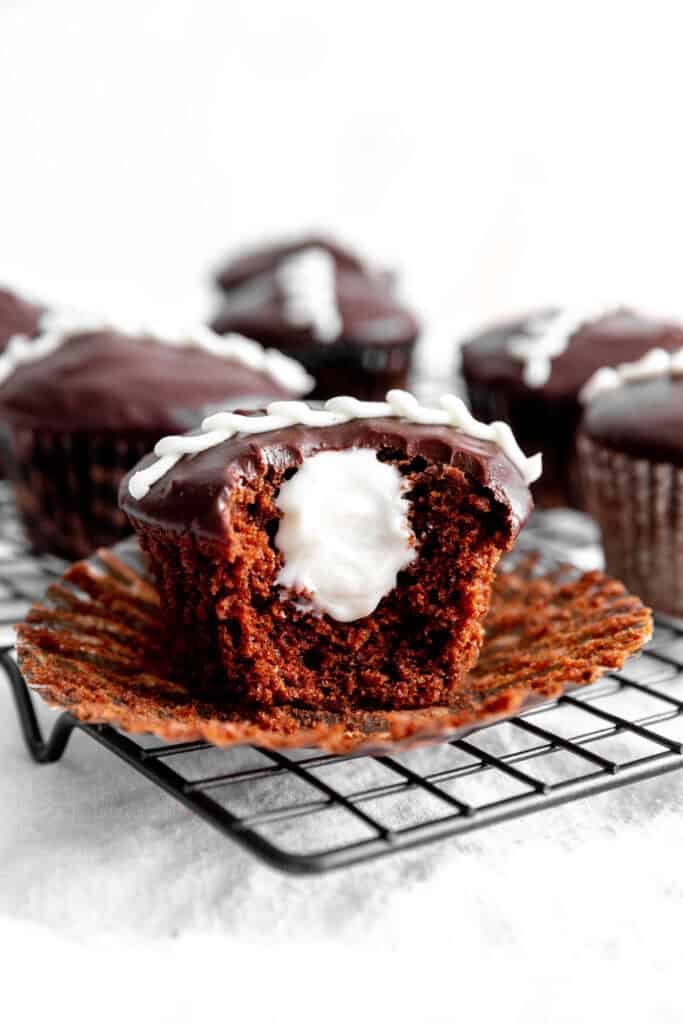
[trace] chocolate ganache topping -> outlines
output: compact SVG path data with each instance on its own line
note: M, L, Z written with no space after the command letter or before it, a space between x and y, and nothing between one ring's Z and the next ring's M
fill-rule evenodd
M35 304L23 298L12 291L0 288L0 351L4 350L10 338L16 335L21 335L27 337L34 337L40 330L42 316L46 312L45 308Z
M512 532L517 533L533 508L527 480L541 471L539 459L526 460L510 436L505 438L516 450L505 451L505 442L474 437L451 426L380 416L350 419L327 427L302 423L256 433L238 433L190 455L178 457L167 468L162 465L163 455L149 453L123 481L120 492L120 505L131 517L152 522L177 531L190 530L207 538L220 539L230 527L223 514L226 501L232 489L244 482L300 465L303 460L319 452L362 448L403 452L410 458L419 456L459 467L492 491L497 500L509 509ZM151 469L155 479L148 482L143 478ZM186 438L200 438L202 432L194 432ZM160 467L164 472L154 474L155 467Z
M637 458L683 466L683 348L672 355L660 348L652 351L639 361L599 371L584 390L587 406L580 432L602 445Z
M308 349L317 344L399 346L414 343L419 329L414 315L397 300L394 294L392 274L366 266L354 254L323 237L311 236L290 243L263 248L239 257L218 274L217 282L223 291L222 305L213 325L221 333L232 330L267 344L294 351Z
M166 341L152 334L130 334L110 327L43 337L13 352L10 347L0 361L8 362L0 386L0 409L5 417L17 425L72 431L155 431L160 435L169 431L186 430L197 423L197 413L219 405L260 405L266 399L290 397L307 391L312 383L301 366L279 353L267 353L246 339L224 339L213 335L218 347L216 353L187 340Z
M545 311L530 317L501 324L466 340L462 350L464 375L482 383L506 383L520 392L541 394L546 397L575 397L591 376L602 367L637 359L654 346L672 351L683 346L683 327L673 322L646 317L628 310L620 309L591 318L590 313L565 318L568 335L566 339L554 338L553 342L564 342L548 348L547 379L541 372L532 383L531 355L536 344L543 350L544 338L538 325L546 318L549 330L558 311ZM530 344L521 344L526 335Z
M322 249L329 254L338 268L360 274L371 274L370 270L357 255L323 233L312 233L278 243L267 244L238 253L216 275L216 283L226 291L244 283L256 275L275 270L279 264L289 257L310 248Z

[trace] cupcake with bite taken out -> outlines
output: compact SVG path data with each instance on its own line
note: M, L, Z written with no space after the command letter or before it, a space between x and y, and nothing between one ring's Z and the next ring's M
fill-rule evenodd
M366 399L381 399L388 389L405 387L419 330L415 315L395 297L394 275L368 266L351 251L322 235L311 235L289 242L261 247L235 256L215 277L221 292L221 303L212 326L219 332L235 331L268 346L275 347L301 361L316 380L315 399L343 393Z
M123 475L166 432L190 429L214 407L249 408L269 400L299 396L309 391L313 381L299 364L276 351L268 352L250 340L232 336L221 338L202 325L174 336L140 328L118 329L96 319L55 327L33 340L15 336L0 357L0 417L5 435L8 473L28 536L35 549L71 558L84 556L98 546L111 544L128 532L127 522L117 505L118 486Z
M478 423L457 396L445 396L437 408L424 407L406 392L391 391L384 402L365 402L346 397L330 399L322 410L300 402L274 402L263 413L221 413L208 417L197 432L162 439L121 484L120 500L156 575L176 670L192 689L220 699L266 705L289 703L318 708L409 708L456 701L481 646L493 572L501 554L510 548L533 507L528 485L540 474L540 457L525 458L507 425Z

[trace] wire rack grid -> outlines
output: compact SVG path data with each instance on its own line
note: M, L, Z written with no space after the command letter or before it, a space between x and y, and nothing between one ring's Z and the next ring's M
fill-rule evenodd
M81 730L222 833L270 865L295 874L320 873L458 835L677 769L683 764L683 622L658 620L654 637L642 654L601 682L512 719L458 739L390 756L334 756L310 750L279 752L253 748L221 750L204 743L163 744L152 737L132 737L105 725L85 725L66 712L59 714L44 739L30 694L14 658L12 625L65 567L58 558L30 555L5 485L0 490L0 660L11 686L28 751L37 762L50 763L61 758L73 729ZM570 559L584 569L596 564L600 557L594 530L582 516L538 516L522 536L522 544L541 551L548 564Z

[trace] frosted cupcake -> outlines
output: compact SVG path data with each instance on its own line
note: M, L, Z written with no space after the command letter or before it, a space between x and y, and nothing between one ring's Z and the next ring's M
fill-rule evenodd
M454 699L480 649L494 568L501 554L510 548L533 507L528 485L541 471L540 457L525 458L506 424L482 424L473 419L460 398L445 395L436 409L422 406L408 393L392 390L381 403L337 397L318 410L300 402L272 402L264 415L217 414L207 419L198 432L163 439L122 483L120 498L156 575L177 670L191 687L223 697L270 705L290 702L313 707L417 707Z
M249 408L275 398L290 398L308 392L313 382L297 362L240 337L218 337L206 327L197 327L174 338L142 330L121 330L95 321L54 329L32 340L15 335L0 358L0 420L4 423L8 473L28 535L35 548L71 558L85 555L96 547L111 544L128 532L126 521L117 506L118 486L123 475L164 433L192 428L214 407Z
M405 387L419 328L414 314L396 299L393 274L368 266L350 251L325 236L312 235L281 244L266 246L237 255L215 277L222 294L220 308L212 324L218 332L236 331L267 346L273 346L300 360L317 380L313 397L326 398L342 392L366 399L381 399L388 389Z
M0 287L0 352L4 351L8 343L13 336L18 335L33 337L40 332L42 318L46 312L45 308L30 301L10 290Z
M462 368L473 413L485 420L501 419L510 423L523 449L529 453L541 450L544 460L544 475L533 490L536 503L543 506L582 506L575 446L575 440L582 410L579 393L591 376L600 368L638 359L656 346L672 351L683 346L683 328L676 323L646 317L628 310L571 309L536 314L497 325L466 340L462 350Z
M662 349L654 349L639 361L598 371L581 393L586 407L578 443L582 481L587 507L601 525L607 569L656 610L676 616L683 616L683 347L672 354Z
M40 332L47 315L45 308L8 289L0 287L0 353L4 352L7 346L13 337L18 336L27 339L35 337ZM0 434L0 478L5 475L6 455Z

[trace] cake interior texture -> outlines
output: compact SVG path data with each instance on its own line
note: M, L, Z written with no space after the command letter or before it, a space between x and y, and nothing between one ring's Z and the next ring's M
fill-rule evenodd
M281 513L276 503L280 485L298 471L294 458L271 463L227 493L223 510L224 534L220 539L164 529L152 522L138 520L135 524L141 544L151 559L166 612L175 669L187 684L215 699L238 700L265 705L292 703L315 707L409 708L448 702L479 653L495 564L516 535L509 507L466 469L387 445L376 451L376 458L395 467L404 479L409 521L418 555L397 577L396 586L382 598L373 614L345 623L306 609L300 598L274 584L283 563L276 541Z

